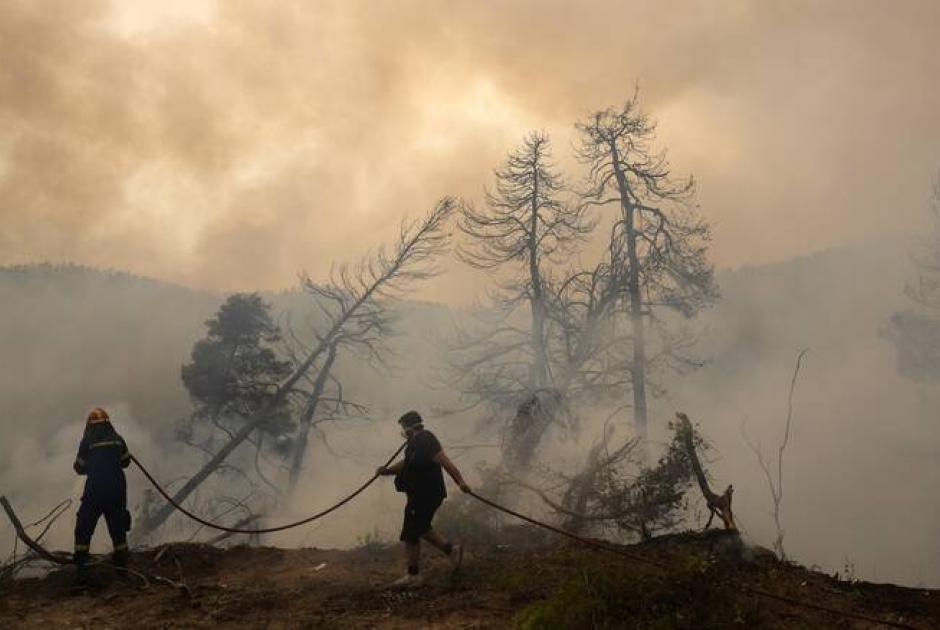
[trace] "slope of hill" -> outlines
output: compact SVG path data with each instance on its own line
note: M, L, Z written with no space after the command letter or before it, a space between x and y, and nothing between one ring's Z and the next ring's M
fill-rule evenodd
M915 270L905 242L877 242L864 247L824 252L778 264L724 272L720 277L724 299L703 318L702 352L709 364L670 386L670 394L660 407L665 418L673 408L687 411L717 447L716 476L735 485L735 502L753 540L771 541L775 534L767 483L742 435L744 431L773 463L783 435L789 385L798 351L809 347L794 393L793 425L784 461L783 525L790 556L807 564L818 564L831 570L854 563L857 573L873 580L940 586L940 504L934 499L940 483L940 424L937 420L940 392L936 386L909 381L898 374L895 347L879 333L893 312L910 304L903 291Z
M160 628L176 627L359 628L729 628L872 628L880 625L863 619L883 620L911 628L933 628L940 624L940 591L910 589L840 579L775 560L771 555L737 547L722 531L706 535L679 535L624 549L635 561L575 547L473 549L455 575L436 557L428 563L425 587L398 593L383 588L402 571L398 549L374 546L345 551L235 547L225 550L204 546L178 544L133 554L133 575L120 579L106 566L96 567L95 586L78 594L71 591L71 568L57 571L42 579L18 580L0 592L0 627L35 628L86 626Z
M797 560L834 570L853 565L858 576L915 585L940 585L940 507L934 498L940 482L940 427L935 412L940 400L935 388L899 378L892 346L879 336L879 328L891 312L906 305L902 287L913 275L906 243L879 243L864 247L826 252L778 264L720 272L723 300L697 323L703 328L700 350L709 363L685 378L666 380L667 395L653 404L653 426L663 428L676 410L687 410L718 450L711 468L717 478L735 484L737 510L751 540L770 541L775 535L765 479L740 435L744 422L752 440L773 453L780 436L793 360L801 347L811 348L796 391L794 424L785 467L786 487L783 514L788 552ZM163 468L154 472L167 481L195 467L170 438L176 418L189 412L189 403L179 380L179 367L223 297L122 274L71 267L33 266L0 270L0 488L35 514L76 490L70 468L83 410L99 403L116 409L128 438ZM371 405L376 418L389 418L411 406L427 409L449 395L428 386L428 370L440 359L432 337L447 330L457 313L443 306L409 302L403 305L400 370L389 375L366 370L352 358L337 367L347 378L348 394ZM314 502L349 484L336 475L368 475L394 438L394 426L377 430L360 424L331 435L331 453L324 447L313 460L303 499ZM350 545L376 527L391 533L397 519L386 514L397 498L383 490L370 498L349 527L305 533L303 539L270 540L270 544ZM291 312L302 322L305 296L286 293L267 296L279 313ZM448 445L469 434L472 427L451 419L434 419ZM486 452L462 452L461 465L468 471ZM590 444L597 430L587 418L579 441ZM58 545L69 540L67 525L49 534ZM542 453L547 460L557 456L558 439Z
M0 365L0 416L6 419L0 431L15 431L18 425L28 425L30 433L51 434L81 418L81 410L102 404L125 405L127 414L150 426L168 424L187 411L188 401L179 381L179 366L188 355L192 343L202 334L203 323L215 310L223 297L118 272L74 266L33 265L0 269Z

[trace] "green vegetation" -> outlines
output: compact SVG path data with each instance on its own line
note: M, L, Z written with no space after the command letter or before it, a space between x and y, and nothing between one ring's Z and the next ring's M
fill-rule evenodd
M627 561L598 562L597 555L584 556L575 561L559 580L546 579L541 594L531 578L513 568L506 569L499 582L520 598L532 600L514 617L515 626L524 630L554 628L616 628L625 627L650 629L755 627L760 621L757 603L746 597L719 577L723 570L718 561L706 554L693 552L671 560L668 571L651 573Z

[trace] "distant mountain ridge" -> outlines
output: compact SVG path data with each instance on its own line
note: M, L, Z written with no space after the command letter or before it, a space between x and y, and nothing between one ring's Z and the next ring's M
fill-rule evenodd
M157 422L189 412L188 401L179 381L179 367L187 358L192 345L204 332L204 323L224 299L225 293L196 289L115 269L99 269L82 265L41 263L0 267L0 356L6 358L0 368L0 412L5 416L27 414L44 426L43 416L66 414L107 401L126 401L135 415ZM903 286L911 274L904 243L892 242L887 246L830 250L767 265L748 266L717 272L723 299L698 322L706 332L700 350L714 362L735 365L741 352L756 358L783 348L834 342L864 322L873 335L881 319L903 302ZM401 305L407 319L421 319L421 327L445 328L460 310L436 303L407 301ZM304 295L299 291L261 292L277 312L304 312ZM851 326L820 326L820 310L832 310L839 300L838 310L858 312Z

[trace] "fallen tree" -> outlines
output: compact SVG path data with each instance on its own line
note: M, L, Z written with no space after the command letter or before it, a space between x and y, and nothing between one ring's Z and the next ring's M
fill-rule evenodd
M335 309L328 313L328 325L289 376L279 385L263 407L250 417L207 462L178 489L172 498L177 503L183 502L240 446L261 427L273 409L298 392L298 388L340 338L358 339L373 332L376 326L389 327L391 316L384 301L399 296L409 282L430 277L436 272L424 266L446 247L449 238L444 227L456 204L454 198L446 197L439 201L431 212L420 222L403 224L392 254L381 248L367 258L353 271L340 267L335 282L319 290L335 303ZM170 503L165 503L149 514L144 515L136 536L147 536L163 524L175 509ZM313 283L305 282L308 291Z
M726 530L737 531L731 506L733 491L731 484L721 495L712 490L698 452L708 446L695 430L686 413L677 413L678 422L673 424L673 438L654 466L646 466L640 438L630 438L613 451L607 448L610 438L607 429L592 448L583 469L573 476L555 475L563 479L554 489L565 488L559 499L554 498L550 490L522 479L509 478L505 481L532 492L550 509L562 518L562 529L577 534L593 526L610 525L643 539L650 539L658 532L664 532L678 527L687 517L688 491L697 485L711 514L705 528L710 527L715 516L720 518Z

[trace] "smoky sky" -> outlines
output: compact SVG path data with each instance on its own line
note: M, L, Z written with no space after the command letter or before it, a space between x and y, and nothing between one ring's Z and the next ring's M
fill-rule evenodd
M694 174L699 182L698 203L714 227L713 259L720 267L769 262L816 250L914 232L924 225L931 180L940 164L940 53L940 4L933 0L784 2L670 0L666 2L454 1L265 1L139 2L8 0L0 5L0 264L65 260L132 271L194 286L221 290L288 287L301 269L322 277L334 261L348 260L392 236L401 217L426 211L444 193L478 198L499 160L532 128L552 133L557 162L576 183L579 169L570 157L574 122L593 110L622 103L639 84L643 107L659 121L659 136L677 174ZM459 296L452 281L438 281L431 293L445 299Z

